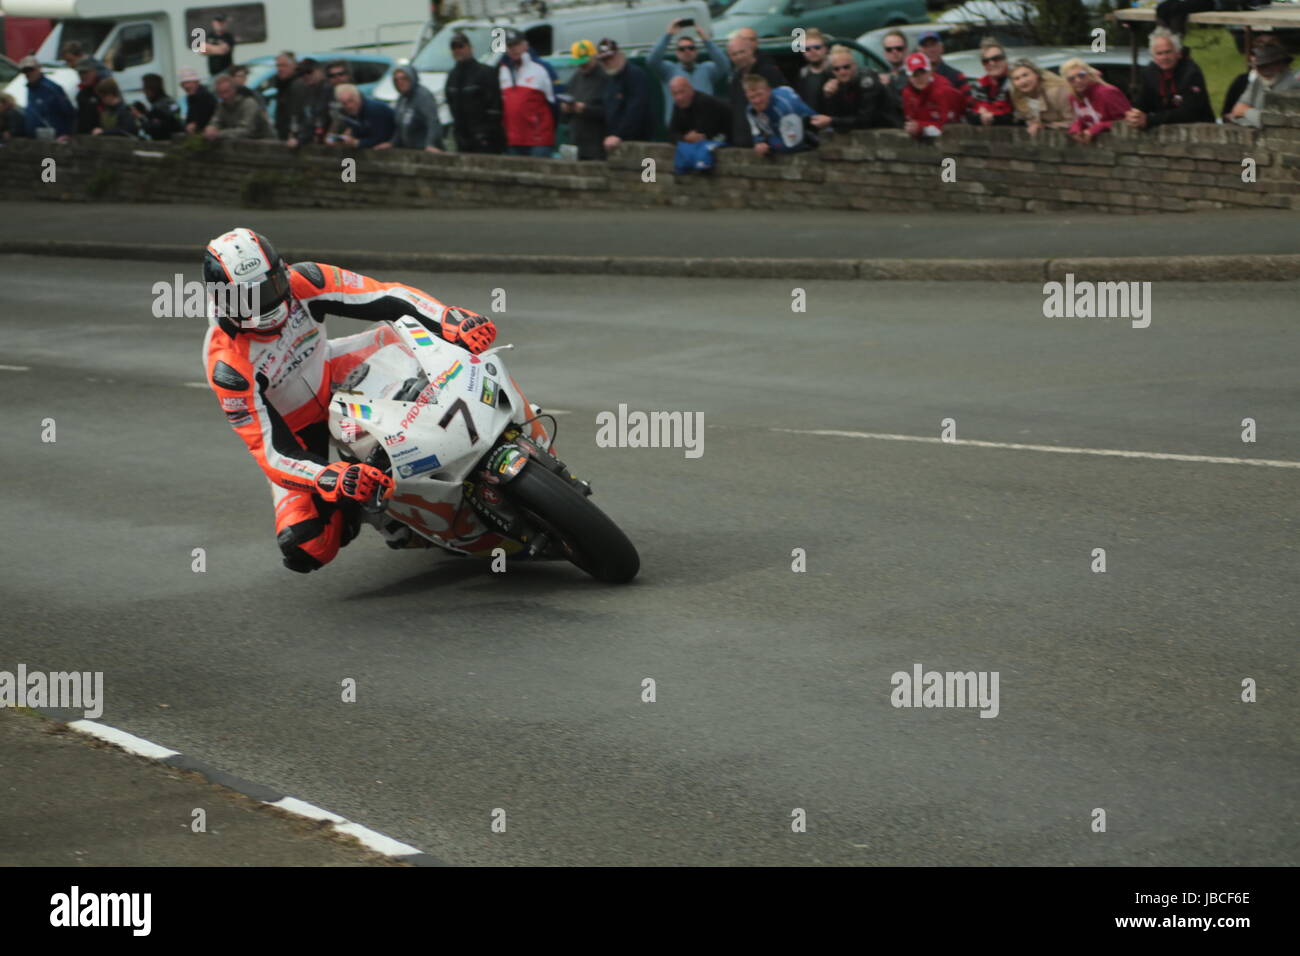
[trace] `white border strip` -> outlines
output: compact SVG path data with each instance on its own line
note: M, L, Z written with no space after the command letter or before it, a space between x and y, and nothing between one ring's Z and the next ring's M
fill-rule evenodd
M112 727L92 720L82 719L67 723L68 727L112 744L131 753L152 759L162 759L176 755L180 752L166 748Z
M382 854L395 857L401 857L420 853L421 851L356 823L347 822L340 825L336 824L334 829L341 833L351 835L371 849Z
M347 822L345 818L294 797L287 796L276 802L264 801L270 806L316 820L325 820L337 824Z
M961 446L1128 458L1223 464L1227 464L1300 469L1300 461L1236 458L1092 448L996 442L973 440L958 440L946 441L938 437L832 430L809 430L773 428L775 432L809 435L942 444Z
M369 850L398 859L409 856L421 855L423 851L295 797L286 796L276 801L259 801L267 805L312 820L329 822L336 832L353 837ZM99 722L85 719L68 722L66 726L76 731L95 737L131 753L151 759L161 760L181 754L175 751ZM226 784L219 784L237 792L241 791Z

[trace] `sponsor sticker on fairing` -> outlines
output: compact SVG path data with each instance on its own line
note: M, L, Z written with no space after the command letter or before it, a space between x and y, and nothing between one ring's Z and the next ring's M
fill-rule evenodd
M223 397L221 400L221 405L224 411L249 411L248 400L247 396L239 396L237 397Z
M436 455L432 455L409 463L405 463L398 466L398 472L401 477L407 477L429 471L435 470L440 467L440 462Z
M348 402L340 400L338 404L340 411L343 415L353 419L367 421L378 418L376 414L370 406L357 403Z
M462 368L462 363L458 360L437 376L431 386L436 389L440 389L450 380L458 375Z
M489 379L485 379L480 397L480 401L484 404L490 406L496 406L498 391L497 384L493 381Z
M350 419L342 419L340 422L340 430L342 441L349 444L357 441L358 429L356 423Z

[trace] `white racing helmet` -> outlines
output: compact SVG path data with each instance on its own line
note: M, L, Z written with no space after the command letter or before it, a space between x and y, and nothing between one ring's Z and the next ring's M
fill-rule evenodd
M282 326L290 311L290 279L284 262L266 238L248 229L240 226L214 239L207 245L204 260L204 280L209 289L209 300L215 315L233 320L243 328L258 331L274 331Z

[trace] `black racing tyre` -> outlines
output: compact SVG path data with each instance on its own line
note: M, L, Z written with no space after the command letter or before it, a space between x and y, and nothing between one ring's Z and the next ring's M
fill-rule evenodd
M506 494L536 516L559 541L553 543L565 552L570 561L597 579L609 583L626 583L639 572L639 556L634 546L618 526L593 503L563 478L531 460L503 489Z

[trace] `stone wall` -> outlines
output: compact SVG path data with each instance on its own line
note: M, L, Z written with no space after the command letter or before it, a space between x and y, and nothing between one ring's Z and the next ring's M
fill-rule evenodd
M1052 130L1031 139L1023 129L953 127L936 142L916 143L899 131L874 131L835 136L815 152L763 159L744 149L721 149L713 175L673 176L670 145L625 143L605 162L574 162L526 158L389 151L349 153L323 146L292 152L278 143L208 144L196 138L166 143L144 143L117 138L77 137L67 144L19 139L0 149L0 199L103 200L161 203L226 201L253 207L550 207L833 208L899 211L947 209L984 210L1137 212L1237 208L1300 208L1300 93L1274 96L1262 132L1213 124L1170 126L1143 133L1116 127L1095 145L1078 145ZM355 181L344 182L343 160L355 155ZM649 180L646 159L655 161L653 181ZM1253 160L1253 182L1242 174Z

